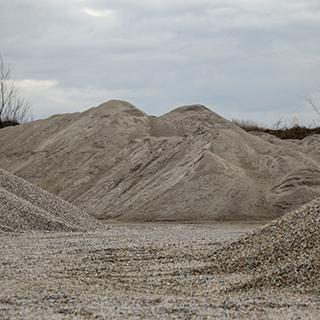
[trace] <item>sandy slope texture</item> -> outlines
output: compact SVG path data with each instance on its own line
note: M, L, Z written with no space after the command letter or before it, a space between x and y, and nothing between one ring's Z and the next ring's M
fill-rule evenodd
M312 141L282 143L280 139L271 139L250 134L201 105L180 107L160 117L149 116L129 103L113 100L81 113L60 115L13 128L1 129L0 142L0 166L53 193L100 218L114 218L126 220L217 220L268 219L277 217L320 195L320 159Z
M93 218L79 209L49 193L19 178L0 169L0 231L10 231L14 232L31 231L77 231L96 230L100 228L100 224Z
M251 233L247 234L231 244L223 246L215 252L212 258L211 266L203 268L207 272L217 271L228 274L230 279L237 279L240 281L231 281L231 289L238 289L266 288L271 287L275 288L290 287L304 293L320 293L320 199L318 198L296 210ZM230 277L230 273L235 275L240 273L240 277Z

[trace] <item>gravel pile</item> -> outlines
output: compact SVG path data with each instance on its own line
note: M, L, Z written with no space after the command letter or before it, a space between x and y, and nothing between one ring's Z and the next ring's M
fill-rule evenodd
M100 225L95 219L68 203L45 191L1 169L0 170L0 231L67 231L79 231L96 230Z
M214 258L215 264L214 268L224 273L240 273L247 276L241 276L241 282L232 284L234 288L283 287L293 287L304 292L319 292L320 286L320 197L297 210L294 211L257 230L242 237L238 240L228 245L224 246L214 253Z

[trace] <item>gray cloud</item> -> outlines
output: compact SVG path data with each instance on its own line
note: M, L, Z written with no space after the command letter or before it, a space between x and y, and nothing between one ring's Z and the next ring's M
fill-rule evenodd
M320 77L319 72L320 62L319 55L320 5L318 1L309 0L283 1L267 0L173 0L169 1L135 0L76 0L62 1L13 0L0 2L0 31L1 45L0 50L5 58L15 66L15 74L23 94L27 96L34 110L35 117L43 117L54 113L77 111L111 98L121 98L131 101L149 113L162 114L177 105L202 102L227 118L250 118L270 124L283 117L288 120L295 116L308 123L315 117L311 109L304 105L304 96L313 94Z

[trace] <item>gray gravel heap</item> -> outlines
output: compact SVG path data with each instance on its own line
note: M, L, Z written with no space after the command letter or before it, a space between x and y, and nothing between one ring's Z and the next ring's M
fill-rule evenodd
M213 269L217 269L223 273L230 274L228 273L242 274L240 282L232 284L233 288L282 287L293 287L302 291L319 292L320 286L320 198L319 198L257 230L242 237L238 240L217 250L214 255L214 264Z
M80 231L95 230L101 227L100 223L90 216L77 208L55 196L1 169L0 170L0 231L12 231L16 232L27 231Z

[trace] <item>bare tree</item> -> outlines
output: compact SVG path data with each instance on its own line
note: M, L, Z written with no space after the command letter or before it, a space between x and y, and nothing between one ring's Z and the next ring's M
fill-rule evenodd
M310 106L311 106L315 113L319 116L320 116L320 105L319 100L320 84L317 83L316 85L318 94L314 94L316 95L306 97L306 103Z
M0 54L0 128L11 125L16 125L25 122L29 119L30 112L29 111L29 107L25 99L20 97L17 89L11 77L12 73L12 66L4 61Z
M317 114L319 117L320 115L320 106L316 104L316 102L311 98L309 97L305 100L307 100L307 102L313 109Z

